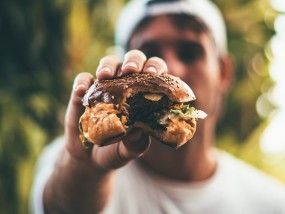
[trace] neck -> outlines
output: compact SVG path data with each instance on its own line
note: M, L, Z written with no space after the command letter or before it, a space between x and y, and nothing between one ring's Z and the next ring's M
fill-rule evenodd
M216 169L217 162L216 153L213 147L213 143L214 139L213 134L209 135L209 134L214 132L207 132L207 128L204 123L201 127L197 127L197 131L194 137L187 144L176 150L172 148L166 146L152 139L152 143L149 149L141 159L141 163L150 170L156 173L161 176L171 179L185 181L202 181L207 179L213 175ZM207 133L207 136L206 136L202 133Z

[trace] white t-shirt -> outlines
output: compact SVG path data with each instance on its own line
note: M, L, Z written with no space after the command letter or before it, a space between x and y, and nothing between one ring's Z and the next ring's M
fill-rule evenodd
M181 182L166 179L158 176L147 170L134 160L132 162L117 171L115 182L115 186L110 203L102 213L107 214L208 214L285 214L285 185L259 171L245 163L224 152L219 151L218 162L218 167L214 175L207 181L193 183ZM46 148L39 161L32 193L32 207L33 213L40 214L44 213L42 199L44 186L52 172L54 164L63 141L62 137Z

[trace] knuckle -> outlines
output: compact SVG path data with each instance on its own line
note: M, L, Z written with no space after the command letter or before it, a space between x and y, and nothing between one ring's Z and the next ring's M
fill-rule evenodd
M102 57L99 62L99 65L104 64L112 64L120 62L120 59L115 55L108 55L103 57Z
M146 60L146 56L145 55L142 51L135 49L133 50L128 51L125 55L124 58L125 59L133 58L137 58L141 59Z
M124 62L129 61L133 61L139 64L143 64L146 60L147 59L144 53L138 50L132 50L128 52L127 52L124 57Z
M93 79L93 75L91 73L87 72L82 72L78 74L77 74L75 78L75 81L73 82L87 81L85 80L90 81L88 80Z
M96 77L99 79L108 79L113 78L118 68L121 63L120 59L115 55L108 55L104 57L103 57L100 61L96 71Z
M122 68L122 73L138 72L138 73L142 71L144 63L145 63L147 58L146 57L144 53L138 50L131 50L125 54L123 63Z
M92 83L94 78L92 74L87 72L83 72L81 73L80 73L75 77L73 85L73 89L77 89L79 85L82 88L86 88L90 86Z

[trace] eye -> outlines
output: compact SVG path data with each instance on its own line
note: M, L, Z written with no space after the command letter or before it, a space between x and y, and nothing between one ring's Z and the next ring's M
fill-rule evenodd
M140 49L146 56L147 58L156 57L160 57L160 59L162 55L161 54L159 46L156 43L152 42L147 42L149 43L145 43Z
M205 56L205 52L203 48L200 44L194 43L184 42L178 46L178 53L177 53L180 60L186 63L193 63L200 59L201 59Z

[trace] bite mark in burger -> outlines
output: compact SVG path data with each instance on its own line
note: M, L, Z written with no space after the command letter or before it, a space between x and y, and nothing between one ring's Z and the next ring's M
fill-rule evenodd
M133 127L141 128L150 135L163 143L171 146L177 148L183 145L192 138L196 130L196 122L198 118L203 119L208 115L202 111L190 106L190 102L196 99L194 94L188 85L178 78L168 74L139 74L133 73L110 80L96 80L86 93L83 99L83 104L85 107L85 111L80 119L80 137L85 147L92 143L102 147L118 141Z

